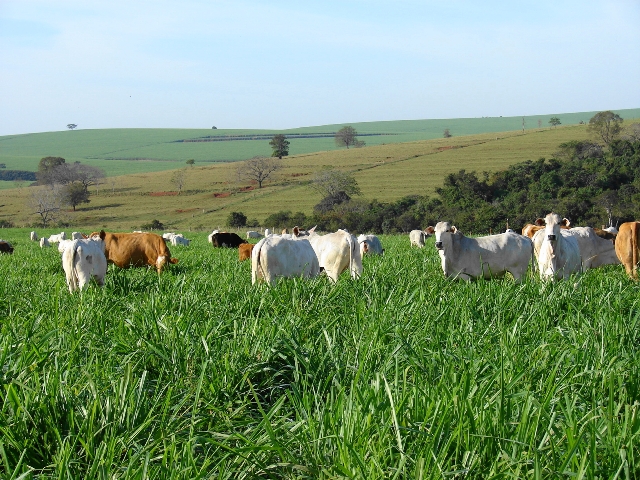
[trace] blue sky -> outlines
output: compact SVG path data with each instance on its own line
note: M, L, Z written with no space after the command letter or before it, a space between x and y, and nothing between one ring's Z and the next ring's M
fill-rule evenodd
M327 124L387 120L531 115L640 107L640 0L561 0L511 1L431 0L256 1L248 0L216 1L183 0L179 1L0 0L0 135L63 130L69 122L81 128L249 128L278 129Z

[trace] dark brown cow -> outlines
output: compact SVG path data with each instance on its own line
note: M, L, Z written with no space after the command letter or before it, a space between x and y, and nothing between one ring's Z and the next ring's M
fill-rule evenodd
M627 222L622 224L619 228L615 244L615 249L617 257L624 266L627 274L634 280L638 280L637 268L640 255L638 240L640 233L640 222Z
M217 247L238 248L240 244L249 243L243 239L235 233L218 232L210 235L212 246Z
M14 250L14 249L11 244L3 240L0 240L0 253L5 253L12 254Z
M255 245L255 244L246 243L239 245L239 251L238 249L239 257L239 261L243 261L251 258L252 251Z
M91 237L98 236L104 240L105 248L105 255L108 262L116 265L121 268L152 266L156 268L159 274L163 270L167 263L178 264L178 259L172 258L164 239L158 235L150 233L107 233L103 231L91 233Z

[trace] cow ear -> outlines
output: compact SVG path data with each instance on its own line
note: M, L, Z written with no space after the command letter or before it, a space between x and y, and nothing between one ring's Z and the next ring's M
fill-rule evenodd
M292 229L292 232L293 236L298 237L299 235L299 228L300 227L296 226Z
M563 218L561 224L562 225L568 227L570 226L571 222L567 218Z
M458 233L458 229L454 226L451 227L451 232L455 234L456 233Z
M535 225L540 226L544 226L545 224L545 223L544 219L540 218L539 218L535 220Z
M99 234L100 239L104 240L106 236L106 234L104 230L101 230Z
M423 231L429 235L433 235L435 232L435 230L433 226L429 226Z
M308 230L309 234L314 233L317 226L317 225L312 228Z

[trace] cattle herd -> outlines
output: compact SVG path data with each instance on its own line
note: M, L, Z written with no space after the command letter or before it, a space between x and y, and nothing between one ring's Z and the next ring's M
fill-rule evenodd
M569 220L551 212L546 217L524 227L521 235L510 229L501 234L469 238L448 222L440 222L423 230L412 230L409 235L410 245L422 248L427 238L433 234L445 277L470 281L477 278L500 277L509 272L518 283L526 277L530 263L534 261L541 279L566 279L585 270L611 264L623 264L629 277L637 281L638 273L640 221L623 223L618 230L611 228L571 227ZM346 270L354 280L363 273L362 257L366 255L382 255L385 251L376 235L361 235L357 238L346 230L322 235L315 232L315 227L309 230L294 227L290 234L287 228L277 235L266 229L263 235L256 231L247 231L247 239L258 239L255 245L233 233L214 230L208 237L209 244L219 248L237 248L239 261L251 259L251 283L264 282L273 285L278 279L295 277L312 278L324 273L333 283ZM93 277L98 285L103 286L108 262L121 268L151 266L160 274L168 264L179 263L171 255L167 244L188 246L190 241L181 234L166 233L161 236L148 232L108 233L103 230L89 235L74 231L68 240L64 232L41 238L33 231L29 238L44 248L56 243L62 255L62 263L70 293L84 288ZM0 253L13 253L14 249L9 242L0 239Z

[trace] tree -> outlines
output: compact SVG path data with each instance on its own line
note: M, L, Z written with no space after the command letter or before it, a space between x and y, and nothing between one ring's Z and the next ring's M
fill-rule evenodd
M336 132L335 137L335 141L338 146L345 146L349 149L349 146L356 145L358 141L357 138L357 132L354 127L350 126L345 126ZM364 142L360 145L363 146Z
M257 156L240 164L237 169L237 177L241 180L257 181L259 188L262 188L262 184L276 172L282 168L282 164L280 159L272 158L261 156Z
M289 147L290 143L283 134L275 134L272 139L269 143L273 150L272 157L277 157L281 160L283 156L288 156L289 152Z
M73 130L78 127L77 126L76 124L71 123L66 125L69 130Z
M326 169L315 173L312 178L311 183L311 187L320 193L324 198L336 196L341 191L349 196L362 194L356 180L353 176L340 170Z
M551 117L549 121L549 124L555 128L556 127L561 124L560 119L557 117Z
M178 191L178 195L180 195L185 183L186 179L186 169L182 169L175 171L171 178L170 182Z
M450 138L452 136L449 128L445 128L443 136L445 138Z
M240 212L231 212L227 219L227 225L231 227L244 227L247 222L247 216Z
M611 111L604 111L598 113L591 118L587 127L587 132L608 146L621 133L623 119L617 114Z
M74 211L76 210L76 206L82 203L89 203L89 192L82 183L78 182L74 182L65 186L62 190L62 201L66 204L72 206Z
M58 216L61 204L61 195L57 188L43 188L41 189L37 189L31 193L28 202L28 207L36 214L40 215L44 229L46 228L48 223L54 221Z
M193 166L195 164L195 160L194 159L190 159L186 161L186 164L190 166Z
M52 185L54 182L51 174L54 169L59 166L65 164L66 160L61 157L53 157L49 156L41 159L38 166L38 171L36 175L37 180L39 184L43 185L47 184Z

